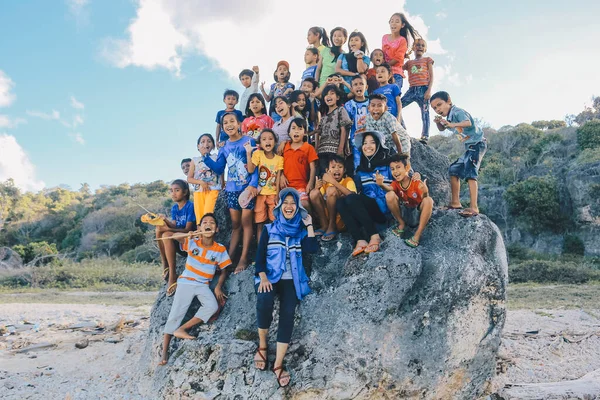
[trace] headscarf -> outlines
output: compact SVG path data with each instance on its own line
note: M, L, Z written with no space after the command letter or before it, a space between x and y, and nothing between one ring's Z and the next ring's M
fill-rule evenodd
M385 138L383 134L377 131L367 131L363 132L355 133L354 143L355 147L360 150L360 162L357 171L372 172L378 167L387 164L386 161L390 154L390 150L385 145ZM368 157L363 154L362 150L362 146L364 139L367 135L373 137L376 144L376 151L372 156Z
M279 201L273 212L275 219L272 226L277 229L281 234L287 237L297 238L301 238L304 228L302 221L308 213L306 209L301 204L299 192L293 188L286 188L279 192ZM288 219L285 218L281 209L283 205L284 200L288 195L292 196L296 205L296 211L292 218Z

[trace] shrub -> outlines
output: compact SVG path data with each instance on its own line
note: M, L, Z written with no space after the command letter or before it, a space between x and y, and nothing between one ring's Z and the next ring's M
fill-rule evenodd
M580 150L591 149L595 149L600 148L600 120L595 119L585 123L585 124L577 129L577 140L578 146Z
M559 231L564 224L562 224L565 218L561 213L557 186L556 182L553 178L545 177L531 177L525 180L509 186L504 195L509 209L509 213L515 217L521 223L532 233L539 233L543 231Z
M589 149L585 149L578 154L576 161L579 164L585 164L594 163L600 161L600 146L599 148Z
M585 252L585 246L582 240L577 236L568 234L570 235L565 235L563 245L563 254L570 254L583 256Z
M579 284L587 282L591 280L600 280L600 271L589 268L581 267L575 262L554 261L544 260L531 260L515 264L509 266L509 281L513 283L531 282L544 283L553 282L575 284Z
M55 243L50 244L45 241L40 242L31 242L25 245L15 245L12 250L16 251L22 258L25 265L37 259L43 264L47 263L51 261L51 257L46 257L58 254L58 251Z

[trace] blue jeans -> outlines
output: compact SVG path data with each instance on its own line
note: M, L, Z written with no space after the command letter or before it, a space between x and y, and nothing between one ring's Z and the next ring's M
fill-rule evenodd
M393 74L394 83L399 87L400 91L400 96L402 92L403 80L404 78L399 74Z
M269 292L258 293L259 284L254 285L257 293L257 302L256 306L257 316L257 324L259 329L269 329L273 318L273 310L275 297L276 293L280 299L279 319L277 338L277 343L289 343L292 335L294 322L295 310L298 301L294 284L293 279L282 279L272 285L273 289Z
M420 107L421 111L422 123L422 137L429 138L430 117L429 116L429 100L424 99L425 92L428 90L428 86L411 86L406 93L401 99L402 104L402 108L404 108L413 102L417 102Z
M483 157L487 150L487 143L485 139L477 143L468 145L467 148L463 155L449 166L449 175L458 177L458 178L466 180L477 180L478 176L478 171Z

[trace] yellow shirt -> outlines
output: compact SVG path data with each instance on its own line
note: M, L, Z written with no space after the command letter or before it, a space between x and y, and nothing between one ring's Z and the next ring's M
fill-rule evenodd
M352 192L356 193L357 191L355 183L353 179L349 177L344 177L339 183L346 188ZM333 184L327 183L323 183L323 185L320 190L321 194L325 194L327 189L329 186L333 186Z
M252 155L251 161L258 169L258 177L259 175L258 187L260 195L273 195L277 194L276 182L277 172L283 169L283 156L276 155L271 159L267 158L263 150L256 150Z

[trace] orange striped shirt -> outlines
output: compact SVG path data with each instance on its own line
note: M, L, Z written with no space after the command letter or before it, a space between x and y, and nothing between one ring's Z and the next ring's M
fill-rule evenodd
M185 269L179 277L187 280L205 284L209 284L213 278L217 268L223 269L231 265L231 261L225 247L218 243L214 242L212 246L208 248L202 246L201 239L186 239L181 248L188 253Z
M404 64L403 68L408 71L408 78L410 86L428 86L430 83L429 65L433 65L434 62L432 58L428 57L421 57L423 58L408 61Z

